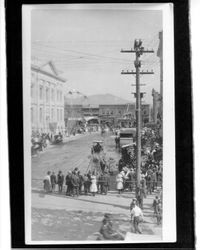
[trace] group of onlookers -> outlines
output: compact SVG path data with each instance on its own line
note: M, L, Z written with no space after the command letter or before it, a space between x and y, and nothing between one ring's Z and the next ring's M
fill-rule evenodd
M32 134L31 141L31 151L32 155L34 155L38 153L39 151L43 151L50 143L55 143L53 144L59 143L63 141L63 135L60 131L59 133L53 135L52 133L40 133Z
M80 169L79 171L77 167L72 171L68 171L67 175L65 177L62 172L60 170L56 176L55 172L48 171L47 174L44 179L44 188L45 192L49 193L50 192L55 192L62 193L64 188L65 189L64 191L67 196L78 196L82 194L88 195L90 192L94 197L96 193L105 194L107 194L109 188L110 178L108 172L106 171L101 174L97 175L95 171L91 172L89 170L87 174L81 174Z

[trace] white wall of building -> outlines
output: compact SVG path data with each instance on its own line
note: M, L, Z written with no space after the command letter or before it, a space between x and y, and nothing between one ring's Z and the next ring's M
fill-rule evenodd
M64 117L64 100L63 81L57 79L49 75L45 74L39 70L32 69L31 72L31 117L32 131L38 132L42 132L47 133L52 132L50 129L50 125L54 123L56 128L56 132L64 132L65 128Z

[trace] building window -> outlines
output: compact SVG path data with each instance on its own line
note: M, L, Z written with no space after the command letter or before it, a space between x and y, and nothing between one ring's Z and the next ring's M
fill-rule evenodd
M40 123L42 123L43 119L43 112L41 107L40 109Z
M53 88L51 91L51 99L53 103L55 100L55 92Z
M52 107L51 112L51 120L54 121L54 109Z
M113 115L113 111L111 111L111 115Z
M60 120L61 122L63 118L62 117L62 109L60 109Z
M60 92L60 101L62 104L62 92Z
M31 111L31 122L34 123L34 110L32 106Z
M43 86L40 85L40 91L39 89L40 95L40 100L44 99L43 98Z
M57 90L57 102L59 102L59 90Z
M121 116L121 110L120 110L118 112Z
M31 98L34 98L34 84L31 84Z
M46 88L46 101L48 104L49 100L49 88Z
M57 123L59 120L59 109L57 109Z

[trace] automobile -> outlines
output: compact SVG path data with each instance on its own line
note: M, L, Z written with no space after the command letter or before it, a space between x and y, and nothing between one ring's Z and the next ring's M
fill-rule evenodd
M122 148L122 146L133 143L136 141L136 128L122 128L121 130L120 128L119 136L119 140L120 148Z

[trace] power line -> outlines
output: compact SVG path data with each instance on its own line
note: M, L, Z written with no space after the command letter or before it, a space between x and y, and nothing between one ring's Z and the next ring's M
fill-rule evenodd
M122 58L110 57L97 54L88 53L75 50L63 49L56 49L58 48L42 45L41 46L47 47L45 48L50 48L58 50L61 50L61 52L69 52L81 54L95 57L106 58L117 60L129 61L131 60L120 59Z

